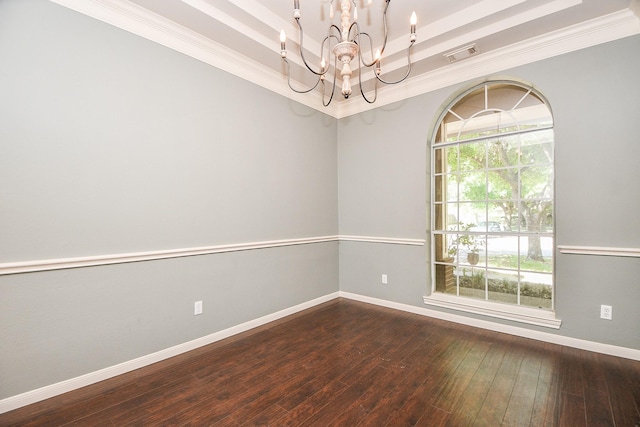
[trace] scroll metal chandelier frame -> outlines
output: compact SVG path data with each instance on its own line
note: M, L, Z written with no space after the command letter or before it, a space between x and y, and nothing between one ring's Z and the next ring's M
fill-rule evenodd
M299 0L294 0L294 9L293 16L299 28L299 38L300 56L306 68L317 77L315 84L306 89L295 89L291 82L290 64L287 59L286 42L286 35L283 29L280 34L281 50L281 57L286 66L286 73L288 85L294 92L304 94L312 91L321 83L322 93L322 102L325 107L329 105L333 99L336 85L338 71L342 79L342 95L346 100L352 93L351 82L353 61L357 56L358 83L363 99L370 104L377 100L378 82L385 84L398 84L405 80L411 72L411 51L416 39L416 13L412 13L410 21L410 34L409 45L407 49L407 67L406 74L397 81L388 81L382 78L380 62L386 46L388 37L387 16L390 0L385 0L383 16L384 39L381 47L373 54L373 40L369 34L360 30L355 0L340 0L340 27L334 24L330 25L326 36L321 43L320 55L321 61L319 69L315 69L305 60L303 44L304 33L300 20L301 16ZM367 98L362 86L362 67L369 69L373 68L375 78L373 98ZM329 57L332 53L334 58L334 73L331 91L327 101L325 83L326 77L330 70L325 58ZM367 61L363 56L362 47L368 41L371 60ZM330 19L334 18L334 3L339 0L330 0ZM368 0L370 6L373 0Z

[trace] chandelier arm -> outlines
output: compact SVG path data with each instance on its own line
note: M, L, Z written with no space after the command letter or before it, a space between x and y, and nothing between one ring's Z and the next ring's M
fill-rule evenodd
M357 38L360 33L359 25L357 21L354 21L349 27L347 35L347 39L353 41ZM356 30L356 31L353 38L351 40L350 36L353 28L357 29Z
M381 48L374 53L374 45L373 38L367 32L361 32L356 14L357 10L357 0L340 0L342 28L330 23L325 39L320 44L320 52L321 64L318 71L311 67L305 58L304 49L304 33L300 19L299 0L294 0L294 18L299 29L299 54L306 69L318 78L315 84L307 89L297 89L292 86L290 64L286 58L287 54L285 45L286 37L283 29L280 36L281 55L286 67L287 83L291 90L301 95L313 91L321 82L322 98L322 103L326 107L331 103L334 97L339 71L342 78L342 94L346 100L351 94L352 61L357 57L358 72L357 76L360 93L367 103L372 104L376 101L379 82L386 84L397 84L405 80L410 75L412 66L411 61L412 48L416 40L415 27L415 11L411 17L410 43L407 49L407 70L405 75L397 81L387 81L382 78L380 70L380 60L386 48L388 40L388 23L387 16L390 0L385 0L385 5L382 17L384 36ZM368 98L365 92L362 79L363 67L370 68L374 67L374 78L373 98ZM334 74L330 96L326 91L326 75L331 69L331 63L330 59L333 54L334 60L333 70ZM362 48L365 44L364 37L368 38L371 62L364 60L365 53ZM353 18L350 12L351 4L353 8ZM338 0L330 0L333 8L333 2ZM338 63L342 64L338 71ZM329 64L324 60L329 58ZM332 47L334 39L336 44Z
M372 104L376 101L377 97L378 80L374 80L374 97L370 100L365 94L363 88L362 72L361 61L364 65L364 62L362 62L362 58L361 49L359 51L358 74L358 79L359 87L361 94L363 98L367 103ZM375 70L374 73L375 75Z
M286 58L282 58L286 65L287 71L287 82L290 89L297 93L302 94L308 93L315 89L318 85L321 80L319 76L318 79L314 85L308 89L300 90L297 89L292 86L291 81L290 69L290 65L287 59Z
M400 83L406 79L409 75L411 70L411 59L410 61L411 53L411 49L416 41L412 41L410 45L407 50L407 61L408 59L407 71L404 77L403 76L400 80L394 81L386 81L383 79L376 73L376 79L385 84L396 84Z
M380 58L383 54L388 40L388 33L387 14L388 8L390 4L390 0L385 0L385 7L383 13L383 25L384 35L382 47L380 49ZM358 25L357 21L350 26L349 33L352 27L356 26L357 33L354 38L360 40L360 36L364 35L368 37L370 42L371 51L373 54L373 41L371 37L368 33L364 32L360 32L359 23ZM367 67L371 67L378 61L374 57L371 63L364 62L360 56L362 64L363 64Z
M337 25L333 24L331 24L328 31L329 35L331 31L333 29L335 29L339 35L341 34L341 30L340 29ZM341 41L340 37L336 36L337 35L333 35L331 36L335 38L339 41L337 42Z
M387 16L387 12L390 2L390 0L386 0L385 8L383 14L383 21L384 37L382 46L380 49L380 56L382 56L386 47L387 42L388 38L388 31Z
M305 58L303 50L303 39L304 35L302 27L299 18L295 18L297 24L299 28L300 40L300 46L299 44L300 50L300 55L303 62L307 69L314 74L318 76L325 74L321 72L317 72L310 67Z
M326 107L332 102L334 95L336 85L337 77L337 73L334 73L334 77L332 86L331 95L328 101L325 104L324 98L325 100L325 93L324 88L325 82L324 84L324 79L321 79L323 88L322 94L323 92L322 100L323 106ZM337 60L334 55L334 69L337 65Z
M371 37L368 33L364 32L359 32L357 36L358 42L356 42L360 47L360 52L362 49L362 45L363 44L359 43L361 35L362 36L366 36L368 38L370 46L370 50L373 56L373 41ZM363 58L362 60L362 55L360 55L360 60L363 65L368 68L372 67L376 62L375 56L373 59L371 63L367 63Z
M325 44L327 44L327 52L329 59L331 56L331 39L335 39L339 44L340 40L336 35L334 35L330 34L330 30L328 34L325 38L324 38L321 45L320 54L320 59L324 58L324 54ZM320 76L321 75L325 75L331 67L327 66L326 69L321 70ZM330 64L330 59L329 61L329 66Z

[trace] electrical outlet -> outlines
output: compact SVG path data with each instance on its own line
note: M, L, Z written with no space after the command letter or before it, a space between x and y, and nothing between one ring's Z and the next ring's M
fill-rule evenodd
M203 310L203 302L201 301L196 301L194 304L194 315L197 315L202 314Z
M381 280L382 284L386 284L388 283L388 279L386 274L382 274Z
M600 317L603 319L612 320L612 306L608 305L601 305L601 310Z

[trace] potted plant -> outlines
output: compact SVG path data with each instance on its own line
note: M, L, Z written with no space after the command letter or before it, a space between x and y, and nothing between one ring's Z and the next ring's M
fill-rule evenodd
M470 265L476 265L479 261L479 254L481 247L485 246L485 241L479 236L472 234L459 234L456 238L452 240L449 250L450 256L455 256L459 251L462 246L467 254L467 260ZM460 223L460 232L468 232L475 224L464 224Z

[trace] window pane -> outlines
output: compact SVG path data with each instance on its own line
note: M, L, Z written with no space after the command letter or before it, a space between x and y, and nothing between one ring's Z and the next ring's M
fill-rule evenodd
M461 265L477 266L484 266L486 257L484 238L476 235L468 234L461 234L457 236L455 243L456 245L458 258L457 262Z
M438 263L435 265L436 279L436 290L439 292L456 293L456 286L457 288L456 277L454 273L455 267L450 264Z
M552 274L538 274L534 275L528 274L522 279L520 287L521 296L520 301L521 305L539 308L550 309L552 308Z
M523 145L520 150L521 154L521 165L536 164L547 164L553 161L553 146L551 142L547 143L544 143L532 145Z
M521 204L516 200L504 201L507 211L505 220L506 222L506 227L507 231L514 232L521 232L523 224L526 224L524 220L521 209Z
M492 237L487 240L487 264L489 268L518 269L519 254L518 243L519 241L517 236L503 236L499 237Z
M553 143L554 137L552 129L543 129L524 133L519 136L520 142L522 146L545 143Z
M482 202L464 202L459 204L459 221L461 230L472 231L471 229L477 224L482 221L486 221L487 211L486 213L487 205Z
M489 272L487 281L488 289L488 300L493 301L511 304L518 304L518 276L517 271L503 270L493 270Z
M551 309L552 307L552 271L553 261L552 257L553 251L553 239L550 237L543 237L521 236L520 255L521 270L521 305ZM543 259L539 260L531 259L530 252L539 242L542 249Z
M522 232L534 233L545 232L548 230L548 224L552 224L553 220L553 203L549 200L528 200L522 202L520 207L521 215L520 219Z
M458 172L459 152L459 148L456 144L456 146L447 147L443 149L445 156L445 163L447 168L447 172Z
M440 148L434 149L434 160L435 168L434 172L438 174L450 172L457 172L458 168L458 146L449 146L451 147Z
M458 201L458 190L457 175L437 175L434 177L436 186L434 193L434 202Z
M437 202L441 202L445 200L446 195L444 191L443 190L444 182L446 182L446 180L442 175L438 175L434 177L435 181L434 201Z
M446 180L444 184L446 187L446 201L457 201L459 196L458 195L458 182L459 178L457 174L452 175L445 175Z
M486 278L485 271L483 268L459 267L457 269L457 278L459 282L459 295L462 296L471 297L479 299L485 299L486 291Z
M484 170L486 166L486 142L482 141L482 142L469 143L460 145L459 157L460 155L459 163L460 171L469 171Z
M480 200L484 201L486 197L487 181L487 173L484 171L461 173L459 177L460 181L460 200L464 200L471 201Z
M519 135L512 135L490 140L488 144L488 168L500 168L510 166L518 166L519 148Z
M551 199L553 196L553 170L551 165L539 165L537 166L533 166L523 167L520 172L521 188L521 199L533 199L544 198Z
M499 200L514 199L518 197L518 195L514 194L514 190L517 194L519 176L518 168L513 167L509 168L495 169L488 171L488 192L487 196L489 200Z
M435 230L440 231L457 231L459 227L459 223L457 217L458 203L447 203L445 204L439 203L435 205L435 219L434 224Z
M510 201L502 201L498 202L491 202L487 204L488 210L488 220L482 226L483 230L490 234L497 233L501 233L509 231L507 224L508 224L508 216L515 208Z
M461 252L459 242L459 234L449 234L446 236L447 248L447 254L450 259L451 257L451 262L458 264L459 262Z
M519 254L520 269L536 273L551 273L553 269L553 238L545 236L521 236Z

